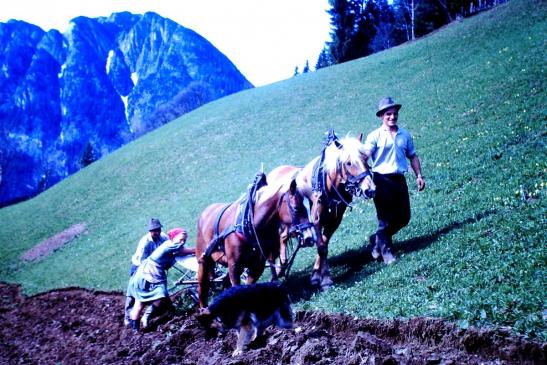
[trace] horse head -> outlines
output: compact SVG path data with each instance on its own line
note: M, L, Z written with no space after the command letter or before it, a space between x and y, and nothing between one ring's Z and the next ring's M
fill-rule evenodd
M288 212L291 218L291 222L289 230L289 235L297 238L302 245L306 247L310 247L315 245L317 241L317 235L313 224L309 220L308 212L304 204L304 197L297 188L296 179L293 178L290 183L289 188L285 194L285 208Z
M366 161L364 150L361 142L362 134L357 138L347 136L341 139L336 139L326 147L325 162L326 169L330 172L335 171L340 175L340 182L345 184L347 191L355 197L364 196L371 199L375 193L376 187L373 181L371 173Z
M285 176L280 179L271 181L272 183L259 191L257 207L261 213L269 211L276 216L280 226L287 228L290 236L295 237L304 245L313 246L317 240L317 236L315 228L310 222L308 212L304 203L304 197L298 189L295 176Z

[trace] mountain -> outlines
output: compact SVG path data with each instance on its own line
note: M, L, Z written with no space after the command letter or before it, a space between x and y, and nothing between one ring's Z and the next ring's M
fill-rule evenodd
M100 18L77 17L70 22L69 28L64 34L54 29L46 32L34 25L25 22L12 20L0 24L0 121L2 126L0 136L0 206L31 197L53 185L81 168L84 151L91 146L94 157L99 158L142 135L208 102L253 86L222 53L197 33L152 12L140 15L123 12Z

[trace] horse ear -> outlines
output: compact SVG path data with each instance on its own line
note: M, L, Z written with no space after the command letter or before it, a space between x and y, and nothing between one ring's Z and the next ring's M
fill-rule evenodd
M335 145L337 148L338 149L342 149L343 145L337 140L334 140Z
M291 182L289 190L290 190L291 195L294 195L296 192L297 186L296 179L293 179Z
M363 133L361 132L358 136L358 138L357 138L359 142L362 142Z

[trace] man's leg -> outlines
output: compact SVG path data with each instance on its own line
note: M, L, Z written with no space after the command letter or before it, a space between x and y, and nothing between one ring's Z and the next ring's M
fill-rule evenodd
M143 307L143 303L140 302L135 300L135 303L133 307L130 312L130 318L129 323L130 321L130 327L135 331L139 329L139 318L141 314Z
M391 235L389 235L389 224L380 219L378 229L376 235L377 247L383 259L384 263L388 264L392 264L396 260L393 252L393 247Z
M408 188L404 175L394 180L394 188L392 192L393 196L394 206L394 214L387 229L387 234L391 237L397 233L401 229L405 227L409 223L411 215Z
M377 259L382 254L383 261L387 264L392 264L395 260L392 250L392 239L391 237L394 233L394 224L397 220L397 216L400 208L398 198L399 185L398 176L388 175L374 174L374 182L377 188L374 200L377 213L378 222L378 226L375 236L375 245L372 252L374 258L375 254Z
M149 327L151 318L155 315L159 314L158 313L159 308L157 308L157 306L152 303L146 308L141 319L141 327L142 329L146 329Z
M128 326L130 323L130 313L132 308L133 308L135 301L133 297L129 296L126 297L126 298L124 310L125 314L124 319L124 325Z
M169 297L158 300L155 301L147 307L141 319L141 325L143 329L148 328L150 324L150 320L154 317L158 317L162 316L162 320L168 319L174 312L174 306Z

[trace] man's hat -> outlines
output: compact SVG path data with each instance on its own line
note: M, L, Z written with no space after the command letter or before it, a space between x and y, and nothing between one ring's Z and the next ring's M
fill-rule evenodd
M151 218L149 223L148 230L150 231L162 228L163 227L159 220L160 219L155 218Z
M379 117L384 113L384 111L390 108L395 107L398 111L401 107L403 105L395 103L392 97L385 97L380 100L378 110L376 113L376 116Z

